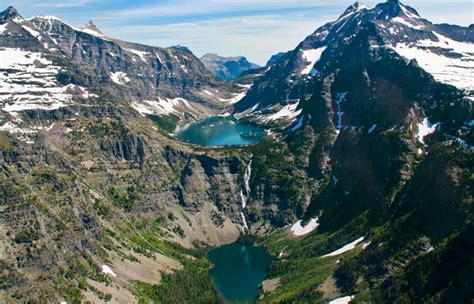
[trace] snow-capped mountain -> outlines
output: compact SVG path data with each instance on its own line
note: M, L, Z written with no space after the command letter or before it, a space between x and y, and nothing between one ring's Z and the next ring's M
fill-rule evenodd
M90 93L85 87L72 83L67 84L59 82L58 78L63 68L58 57L58 51L53 40L46 34L39 30L31 23L23 19L14 8L10 7L0 15L0 98L1 110L9 115L10 119L2 119L8 121L0 126L0 130L19 134L36 132L32 129L23 129L19 126L22 121L20 115L23 111L42 110L56 110L85 100L94 99L97 95Z
M12 6L0 14L0 56L1 60L0 89L0 106L1 110L16 118L23 110L39 110L57 109L77 104L94 102L107 96L114 96L125 101L143 115L171 116L175 120L185 120L220 112L241 93L242 88L231 84L225 84L215 79L193 53L186 48L178 47L160 48L117 40L104 34L90 21L79 30L54 16L36 16L26 21ZM2 128L22 130L18 117L16 122L10 121L8 126L4 124Z
M236 105L238 115L247 115L258 116L260 121L275 121L281 119L287 122L295 122L300 115L302 106L301 99L310 98L312 84L320 80L332 70L336 69L338 64L350 45L368 31L373 32L368 50L375 52L382 49L394 51L407 61L415 59L420 67L433 76L437 81L455 86L470 96L474 96L473 80L474 76L474 45L472 41L473 26L466 28L447 25L437 25L419 16L416 10L397 1L388 1L372 8L358 2L350 6L336 21L325 24L304 40L293 50L285 54L266 71L264 76L259 78L243 100Z

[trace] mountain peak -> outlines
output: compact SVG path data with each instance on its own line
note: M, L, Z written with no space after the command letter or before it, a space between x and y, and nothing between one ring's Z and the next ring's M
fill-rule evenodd
M105 37L106 35L102 33L92 21L88 21L85 25L81 27L81 31L88 33L92 35L101 37Z
M62 20L57 17L53 16L37 15L30 19L30 20L37 19L47 20L54 21L61 21L62 23Z
M410 7L405 5L397 0L389 0L385 2L379 4L375 7L380 11L379 15L379 19L390 19L396 17L405 17L413 19L420 18L418 12L414 9Z
M0 23L4 23L7 19L19 19L14 21L22 21L23 19L19 14L17 10L12 6L9 6L7 9L0 13Z
M359 11L367 9L371 9L370 8L369 6L358 1L355 2L355 3L349 6L339 18L340 19L345 18Z
M3 14L7 13L10 14L18 14L18 12L13 6L9 6L4 12L1 13Z

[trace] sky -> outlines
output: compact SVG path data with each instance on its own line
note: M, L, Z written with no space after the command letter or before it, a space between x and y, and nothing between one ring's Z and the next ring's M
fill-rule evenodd
M37 15L53 15L78 28L91 19L101 31L110 36L123 40L164 47L175 45L188 46L198 57L210 52L225 56L243 55L253 62L263 66L272 54L292 49L301 41L324 23L335 20L355 0L132 0L0 0L0 10L6 9L10 5L14 6L25 19ZM436 23L449 23L467 26L474 23L474 6L472 0L405 0L404 4L414 7L421 16ZM377 1L368 0L363 2L372 6L383 0Z

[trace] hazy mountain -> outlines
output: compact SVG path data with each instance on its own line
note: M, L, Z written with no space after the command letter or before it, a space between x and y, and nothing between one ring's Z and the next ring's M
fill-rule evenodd
M238 77L245 71L255 69L260 67L253 63L249 62L246 58L242 56L232 57L222 57L215 54L208 53L200 58L201 61L210 72L218 78L224 80L232 80Z

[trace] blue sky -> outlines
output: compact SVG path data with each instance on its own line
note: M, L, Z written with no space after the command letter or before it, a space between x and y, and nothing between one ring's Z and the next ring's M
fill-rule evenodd
M124 40L159 46L182 45L188 46L196 55L200 56L207 52L212 52L227 56L244 55L254 62L262 64L274 53L291 49L323 23L334 20L354 1L335 0L154 0L31 0L0 0L0 11L12 4L26 18L36 15L53 15L78 28L91 19L105 34ZM408 0L403 2L417 9L421 16L435 22L444 22L465 25L473 23L474 9L472 0L443 1L439 0ZM372 6L381 1L369 1L363 2Z

